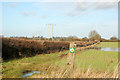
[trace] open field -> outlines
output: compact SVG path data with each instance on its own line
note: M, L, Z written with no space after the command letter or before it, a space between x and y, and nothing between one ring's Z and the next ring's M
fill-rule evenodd
M67 67L66 65L67 59L67 55L65 55L69 53L69 51L68 51L61 52L63 51L55 53L47 54L43 54L32 57L25 58L13 60L7 62L3 62L3 78L11 78L22 77L22 72L26 70L35 71L40 71L40 73L29 76L32 78L41 78L50 77L55 78L64 77L64 73ZM83 51L77 50L74 52L76 53L75 58L75 62L74 75L70 76L72 77L79 78L77 77L82 78L83 76L83 78L87 77L86 78L90 77L92 78L97 77L101 78L108 77L116 77L117 72L118 58L118 52L112 51L103 51L91 49L92 50L87 50ZM117 47L117 43L115 42L103 42L98 45L100 47Z
M45 80L50 79L58 79L56 80L63 79L81 79L88 80L88 77L90 80L97 79L104 79L116 80L120 77L119 75L120 71L118 71L120 63L120 37L118 25L120 17L118 17L120 9L120 5L118 0L29 0L22 0L1 0L1 14L1 22L2 24L0 30L0 54L1 52L0 61L0 73L3 80L11 79L11 80L15 79L24 80L29 79L27 80L33 79L40 80L45 78Z
M100 47L118 47L119 46L120 48L120 42L103 42L99 45L97 46Z

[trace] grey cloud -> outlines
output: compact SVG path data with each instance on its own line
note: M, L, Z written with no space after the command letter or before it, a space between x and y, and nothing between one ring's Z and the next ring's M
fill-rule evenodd
M13 3L9 3L8 6L8 7L12 8L18 6L19 4L15 2L11 2Z
M89 12L91 10L106 10L110 9L117 8L117 3L115 2L79 2L74 4L74 9L70 11L68 11L67 15L70 16L74 17L73 16L83 15L85 12L85 14Z
M48 17L47 15L42 15L41 18L44 19Z
M113 8L117 7L117 3L113 2L80 2L82 3L77 3L75 9L78 10L84 11L88 9L99 9L97 10L102 9L104 10Z
M80 3L81 2L77 3L73 6L75 6L75 10L79 10L84 11L90 8L91 4L86 2L82 2Z
M29 16L37 14L33 11L29 11L31 12L22 12L23 17L24 16Z
M28 16L29 14L25 12L22 12L23 17L24 16Z
M100 9L98 10L102 9L104 10L111 9L117 7L117 3L113 2L103 2L105 3L101 2L99 3L94 3L95 5L94 9Z

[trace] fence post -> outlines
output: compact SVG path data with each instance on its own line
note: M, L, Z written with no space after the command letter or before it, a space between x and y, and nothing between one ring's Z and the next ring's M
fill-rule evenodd
M73 70L74 71L75 56L75 52L76 44L74 42L70 42L70 44L69 51L70 49L67 62L67 69L68 67L67 72L67 77L72 77L74 74Z

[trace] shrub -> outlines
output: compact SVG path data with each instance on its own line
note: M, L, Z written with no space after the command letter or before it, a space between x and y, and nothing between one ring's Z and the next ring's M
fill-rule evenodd
M69 48L69 43L67 42L62 42L52 41L48 41L32 40L23 39L7 38L2 38L2 56L4 60L14 58L19 58L33 56L39 54L55 52L66 50L70 49Z

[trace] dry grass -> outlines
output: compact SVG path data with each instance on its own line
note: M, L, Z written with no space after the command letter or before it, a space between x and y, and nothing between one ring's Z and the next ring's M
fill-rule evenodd
M62 69L58 69L52 66L49 67L45 74L38 74L34 75L28 78L118 78L118 64L115 68L114 72L111 72L108 70L104 72L92 72L92 69L90 65L87 70L86 72L84 69L84 67L82 70L78 68L73 71L73 74L72 72L70 76L66 75L67 73L68 75L69 69L67 69L67 67ZM49 71L51 70L56 70L54 71ZM46 73L50 72L51 73L47 74Z

